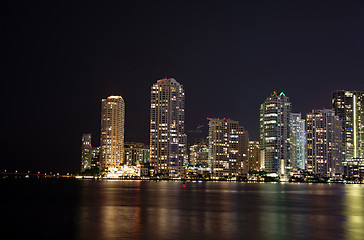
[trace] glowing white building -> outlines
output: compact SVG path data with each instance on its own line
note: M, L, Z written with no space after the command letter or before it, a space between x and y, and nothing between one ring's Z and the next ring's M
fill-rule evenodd
M260 108L260 139L261 163L263 170L268 173L287 176L289 173L291 168L290 159L290 122L291 104L288 97L282 92L278 94L274 91L265 101Z
M174 79L172 78L166 78L157 81L151 88L151 108L150 131L150 164L155 168L155 174L160 174L164 176L175 177L180 177L183 173L183 166L185 145L184 118L184 112L185 96L183 86Z

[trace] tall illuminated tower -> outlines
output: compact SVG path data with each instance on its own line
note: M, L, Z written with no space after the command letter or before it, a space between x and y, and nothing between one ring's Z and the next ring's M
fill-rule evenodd
M354 168L361 168L362 175L364 172L364 91L349 91L339 90L334 92L332 101L334 110L336 115L339 116L342 126L342 138L343 164L345 168L347 167L351 168L350 165L360 165ZM359 175L358 170L353 172L349 170L345 171L347 176L352 176Z
M247 163L248 157L249 140L248 132L241 126L240 126L238 121L227 119L219 119L213 118L209 120L209 167L210 167L212 176L216 178L227 177L237 177L247 173L248 171Z
M166 78L157 81L151 88L151 109L150 132L150 160L151 166L153 166L156 174L160 174L171 177L180 177L183 173L183 166L185 143L184 121L185 99L184 90L182 85L172 78Z
M291 168L295 169L296 170L301 169L301 170L305 169L306 157L306 141L305 120L301 118L301 113L291 113L290 118L290 146Z
M265 101L260 108L260 140L261 162L263 168L266 172L281 175L285 175L289 174L290 170L290 122L291 104L288 97L282 92L278 94L274 91Z
M110 96L106 99L102 99L101 124L101 169L103 170L116 171L123 164L124 152L124 132L125 106L123 98L120 96Z
M323 109L321 110L312 110L312 112L307 114L306 120L307 138L307 171L323 177L332 177L342 174L341 149L341 124L338 115L337 117L332 109Z

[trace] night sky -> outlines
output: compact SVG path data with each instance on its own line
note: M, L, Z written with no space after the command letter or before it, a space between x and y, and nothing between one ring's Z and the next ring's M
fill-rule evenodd
M272 91L284 91L292 102L294 112L305 114L315 108L331 108L331 96L334 89L364 90L364 1L337 0L323 1L268 1L118 1L114 4L93 2L81 3L74 1L70 3L49 1L40 2L26 1L9 1L3 5L2 48L5 56L5 75L2 82L2 115L1 134L3 140L0 169L17 170L73 172L80 169L81 137L83 133L92 133L94 146L99 145L101 99L111 95L120 95L124 98L126 106L125 140L149 143L150 87L157 79L173 77L184 86L186 97L186 131L194 130L199 124L205 125L203 132L207 134L207 117L224 117L238 120L249 132L251 140L258 140L259 128L259 106Z

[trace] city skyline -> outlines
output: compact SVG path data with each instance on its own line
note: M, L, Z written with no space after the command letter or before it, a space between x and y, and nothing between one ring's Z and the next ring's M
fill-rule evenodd
M11 1L3 3L2 31L4 67L1 89L2 108L0 174L2 194L0 210L5 221L3 235L18 239L170 239L179 240L200 239L288 239L338 239L363 240L364 229L364 0L296 1L289 0L231 1Z
M284 180L303 171L324 178L330 177L336 180L346 177L355 177L363 175L363 164L362 149L364 129L361 120L364 116L363 103L364 92L359 91L337 91L333 93L333 109L315 109L306 114L306 120L302 118L302 113L291 113L292 104L284 92L273 91L260 106L260 142L250 141L248 132L236 121L225 118L208 118L209 136L188 140L184 130L185 100L185 92L182 85L173 78L164 78L159 80L151 86L150 121L150 142L149 149L144 147L142 143L125 144L130 150L124 153L124 143L117 140L118 136L113 129L124 132L124 112L125 107L123 98L119 96L110 96L106 99L102 99L102 129L101 142L106 146L101 146L100 173L108 173L107 177L123 176L123 174L146 174L154 177L159 176L177 178L187 175L194 176L201 174L215 178L236 178L247 177L256 178L255 172L264 171L268 177L279 177ZM91 144L91 134L83 134L82 138L81 173L86 169L91 169L91 165L96 166L98 161ZM115 161L105 164L104 152L110 152L110 159L128 157L128 161ZM192 144L206 142L208 158L204 160L198 152L204 147ZM150 153L149 161L144 157ZM346 96L347 100L336 96ZM141 150L134 149L138 145ZM115 146L121 143L123 147ZM339 110L339 115L334 113ZM207 165L202 162L207 160ZM348 152L354 153L349 156Z
M95 150L100 151L100 159L96 158L101 161L100 162L98 168L102 169L106 169L103 167L102 158L102 146L98 147L93 147L91 143L91 133L84 133L82 134L81 155L81 172L85 170L82 169L90 168L91 164L91 159L87 159L96 153L92 152ZM122 121L122 134L124 133L125 110L125 106L124 99L120 96L112 96L114 95L110 96L105 99L101 99L102 105L101 120L101 124L104 120L105 116L104 116L107 111L107 108L109 108L109 106L105 105L106 101L112 100L113 101L120 101L121 99L121 112L122 113L118 114ZM361 101L363 93L362 91L358 91L354 90L355 91L348 90L350 91L344 90L336 90L332 92L334 96L342 93L344 94L351 93L360 94L362 95L357 95L360 100ZM261 104L260 108L262 108L262 105L266 104L267 101L272 101L269 99L276 97L282 97L286 98L285 92L281 92L273 91L263 104ZM312 114L312 112L305 113L299 112L301 113L293 113L291 113L290 109L286 114L289 119L290 117L292 122L292 116L300 118L301 115L305 116L308 115ZM289 156L286 160L288 161L287 164L284 164L285 168L292 169L292 170L299 169L305 169L303 168L293 168L294 163L296 162L292 162L292 156ZM314 111L330 111L334 113L336 103L333 97L332 101L333 107L330 109L323 108L321 109L317 109ZM213 119L213 118L207 118L207 122L211 122L211 119L213 120L230 121L230 118L217 118ZM167 77L156 81L160 83L163 81L168 81L173 80L176 84L180 83L176 82L174 78L167 78ZM124 150L121 151L124 153L119 156L122 158L119 165L121 166L126 163L124 159L125 155ZM90 148L91 149L86 152L90 151L90 156L85 157L84 150L85 146ZM261 169L259 170L268 170L261 166L265 166L264 160L260 159L259 165L260 163ZM193 145L191 144L200 138L193 138L195 139L190 139L186 146L188 146ZM130 142L126 141L123 145L122 143L122 149L124 149L124 145L136 144L131 141ZM248 138L246 142L256 142L260 145L261 143L252 139ZM138 144L142 144L145 145L145 142L148 142L148 140L144 141L139 141L140 143ZM246 158L243 162L247 164L248 164L248 159L250 162L250 159ZM208 139L210 135L206 134L208 135L203 136L203 138ZM151 106L156 104L156 102L153 102L153 97L152 99ZM154 85L159 86L155 83L152 87L152 95L154 90L154 88L153 90ZM290 102L288 104L289 106L289 110L292 106L292 103ZM92 143L96 142L94 137L93 139L92 137ZM248 146L246 150L248 151L250 147L250 145ZM284 172L284 173L288 174L290 170ZM243 130L245 131L247 136L248 136L248 131ZM343 168L340 164L340 166L341 172ZM246 173L248 169L244 169L245 174ZM292 154L292 151L288 151L290 152L288 155ZM184 160L182 160L181 163L184 163ZM245 166L250 168L250 165ZM302 119L303 123L306 121ZM102 129L107 127L105 125ZM116 165L115 167L115 171L117 169ZM100 136L101 138L102 139L102 133ZM279 103L282 100L278 100ZM287 100L283 100L284 103ZM115 115L114 111L112 115ZM185 134L184 134L180 136L185 136ZM184 92L182 89L183 94L184 96ZM124 135L123 138L123 143L124 141ZM88 165L90 166L85 166L83 165ZM102 140L101 141L100 139L100 144L102 141ZM359 143L362 144L362 141ZM115 109L111 109L109 110L113 110ZM307 162L305 164L309 164ZM181 168L182 170L182 166L181 164ZM270 172L269 169L268 172ZM86 159L88 160L83 160ZM340 163L341 165L341 160ZM175 175L178 176L180 175Z
M283 91L289 96L293 106L292 112L305 114L316 108L331 108L332 92L338 90L363 90L364 68L363 5L361 1L344 1L335 0L326 3L318 1L294 2L290 1L276 2L266 1L260 2L208 3L151 3L114 3L98 5L91 3L55 4L50 2L46 4L24 2L20 4L8 2L5 7L5 74L2 98L4 104L5 122L2 126L5 153L0 165L2 169L41 171L78 171L82 133L90 133L94 136L100 136L100 99L113 95L121 95L126 102L125 141L148 143L149 131L150 86L158 79L171 76L182 83L186 92L185 133L195 130L197 126L204 125L203 132L207 132L207 117L224 117L236 120L248 131L252 140L259 140L259 106L273 90ZM99 146L99 138L93 138L93 146ZM62 148L62 154L54 154L55 148Z

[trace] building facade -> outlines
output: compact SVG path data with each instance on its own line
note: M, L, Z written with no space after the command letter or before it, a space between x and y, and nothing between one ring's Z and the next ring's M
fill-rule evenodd
M303 170L305 169L306 159L306 139L305 120L301 118L301 113L291 113L290 116L290 144L291 169L294 170Z
M342 158L344 169L345 176L351 177L360 176L364 170L364 100L364 91L349 91L340 90L333 92L332 102L335 113L340 119L342 127L342 152L343 156Z
M150 155L149 150L150 152L149 146L143 143L129 142L124 144L124 161L126 165L131 166L135 166L144 164L149 163L150 159Z
M98 147L92 147L92 152L91 165L91 169L100 169L101 164L100 161L100 149L102 148Z
M323 177L333 177L342 175L341 148L342 141L341 140L341 123L338 116L336 116L334 111L329 109L323 109L321 110L312 110L312 112L307 114L306 120L307 138L307 171L316 175Z
M124 133L125 111L125 106L123 98L120 96L110 96L106 99L102 99L101 124L101 141L100 139L101 147L101 151L100 155L101 159L101 169L109 171L115 171L121 167L123 163L124 155Z
M260 150L260 146L259 141L249 141L248 160L248 171L250 172L255 171L253 172L260 171L262 167L261 165Z
M86 170L91 168L92 156L92 151L91 138L91 134L83 134L82 137L81 157L81 172L83 172Z
M209 167L208 154L208 143L205 141L199 141L194 144L189 146L189 164L193 166L204 167L202 168L207 168Z
M290 122L291 104L288 97L282 92L278 94L274 91L265 101L260 108L260 140L261 162L264 171L271 174L284 175L288 175L291 169L290 158Z
M184 117L185 93L182 85L172 78L166 78L157 81L151 88L151 109L150 132L150 161L151 165L155 170L155 174L159 174L171 177L179 177L183 175L183 165L185 144Z
M228 119L213 119L209 119L209 166L213 178L230 177L237 177L247 173L248 145L249 138L248 133L243 127L239 125L239 122Z
M184 144L184 148L183 163L183 168L186 168L188 166L189 162L188 146L188 139L186 134L184 134L184 141L183 139Z

